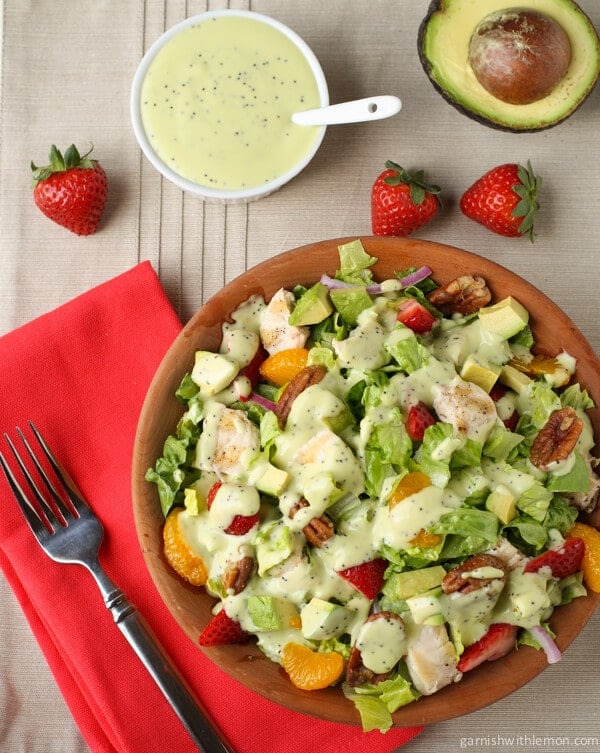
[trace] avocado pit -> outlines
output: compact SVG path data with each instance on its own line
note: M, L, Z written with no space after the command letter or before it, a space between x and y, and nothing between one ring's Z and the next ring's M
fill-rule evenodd
M571 61L572 51L569 37L561 25L548 15L526 8L509 8L491 13L482 20L474 31L469 44L468 61L478 82L494 97L509 104L522 105L533 103L547 97L566 76Z

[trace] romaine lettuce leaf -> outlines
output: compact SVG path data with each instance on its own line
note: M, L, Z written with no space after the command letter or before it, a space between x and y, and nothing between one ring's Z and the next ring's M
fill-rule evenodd
M576 410L580 410L584 411L595 407L595 403L590 397L586 390L582 390L580 385L578 383L574 383L566 388L561 394L560 399L563 407L572 407Z
M465 442L453 452L450 462L450 468L453 470L468 467L476 467L480 465L483 448L481 444L467 437Z
M396 475L405 469L412 452L412 442L407 434L400 409L393 409L388 420L373 426L365 448L366 488L369 495L376 498L380 495L383 482L387 477Z
M372 273L370 269L377 261L377 259L368 255L365 250L361 241L357 239L351 242L338 246L340 258L340 267L336 274L336 278L349 283L365 285L371 283L373 279Z
M569 499L559 494L555 494L547 510L543 523L546 529L556 529L565 537L573 526L578 515L578 509L571 504Z
M364 411L367 412L372 408L380 405L382 401L382 395L389 385L389 378L385 372L381 370L376 370L369 374L361 396Z
M562 605L570 603L574 599L588 594L586 588L583 584L583 573L580 571L562 579L559 583L561 598L560 604Z
M385 703L380 699L376 697L358 694L355 689L351 689L344 685L344 693L347 699L353 702L360 716L363 733L376 730L382 733L387 732L393 725L393 719Z
M488 511L470 507L461 507L443 515L438 522L428 529L433 533L443 534L447 535L440 558L447 559L464 557L495 545L499 535L499 521L496 515Z
M420 368L428 362L430 358L430 354L428 350L411 330L403 325L399 325L392 332L384 344L385 348L403 371L410 374Z
M410 682L399 673L394 677L376 684L367 684L354 688L344 687L344 694L349 700L353 701L361 717L363 731L379 730L381 732L385 732L390 729L393 723L391 714L399 708L419 698L419 693L412 688Z
M519 395L517 402L517 406L518 410L521 415L528 414L531 420L538 430L545 424L548 418L553 411L561 407L561 402L560 398L549 383L540 381L531 381L522 391ZM520 434L520 425L518 428Z
M198 434L198 428L187 424L177 426L182 437L169 435L164 443L162 456L157 459L154 467L147 470L145 478L148 482L156 484L163 514L165 518L174 505L183 504L185 488L192 485L200 476L200 471L191 466Z
M547 511L553 496L552 492L547 489L543 484L536 480L535 482L518 497L516 504L517 508L534 519L543 522Z
M450 466L450 460L454 451L462 444L462 440L454 437L454 431L451 424L438 422L426 429L421 446L415 454L415 460L425 474L429 476L433 485L443 488L447 485L451 475Z
M278 422L277 416L271 411L265 411L260 422L260 442L261 446L264 450L266 456L270 459L273 453L275 439L281 434L281 429Z
M524 437L520 434L514 433L498 422L492 428L483 448L483 454L488 457L496 461L508 460L515 448L523 442Z
M590 489L591 481L587 465L581 453L575 452L575 458L573 466L568 473L560 475L549 474L546 484L547 488L553 492L587 493Z
M546 545L548 541L548 532L545 526L540 522L527 515L521 514L511 520L509 524L503 529L503 533L510 542L526 553L532 555L542 550Z
M510 339L510 343L516 345L522 346L528 349L531 349L535 343L532 331L529 325L527 325Z
M175 395L181 402L187 402L198 393L200 388L198 386L192 379L190 373L186 373L183 378L178 388L175 393Z

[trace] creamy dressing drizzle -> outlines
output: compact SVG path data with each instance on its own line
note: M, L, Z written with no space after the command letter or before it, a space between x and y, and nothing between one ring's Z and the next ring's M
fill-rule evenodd
M483 418L471 417L473 436L484 441L493 423L512 410L515 398L506 399L490 419L489 402L456 375L463 360L473 352L496 358L496 364L507 361L507 343L482 332L476 320L460 328L456 322L444 322L424 364L410 374L392 374L388 385L379 392L379 404L370 408L356 433L338 435L332 428L346 409L343 396L370 369L381 367L391 360L385 345L408 336L397 328L386 301L381 299L360 315L357 326L346 340L333 342L338 361L321 382L306 389L294 401L285 428L274 440L271 463L289 472L290 482L278 496L279 511L273 509L273 501L263 502L250 482L252 464L260 453L256 427L248 428L244 414L233 430L240 435L230 467L220 466L217 475L225 482L209 513L179 515L186 538L209 565L209 585L218 583L228 565L258 545L253 533L238 537L223 533L234 514L253 515L260 507L262 520L271 520L273 548L258 556L260 575L254 575L242 593L223 597L226 612L246 629L258 634L259 644L268 656L278 662L282 647L291 640L310 645L299 627L269 632L257 630L247 611L247 595L265 595L292 601L299 611L313 598L343 605L352 615L345 630L361 652L365 666L378 674L389 671L423 635L438 635L440 629L415 623L410 611L402 615L406 622L390 619L366 620L372 604L336 572L374 559L383 545L400 552L411 548L413 539L473 494L504 486L517 500L538 481L536 475L484 457L480 468L454 472L447 487L429 486L390 506L387 501L397 479L386 479L380 498L370 509L336 525L336 535L307 555L302 528L340 499L352 500L365 494L364 461L367 443L376 427L420 400L431 406L447 386L475 401L466 410L483 409ZM490 581L470 593L428 593L430 605L458 634L466 647L482 637L492 622L505 622L527 628L546 620L560 595L550 572L524 573L521 559L503 580L503 570L485 566L464 575ZM254 297L241 306L223 327L222 353L242 367L252 359L266 302L260 297ZM222 450L219 439L225 408L218 394L205 404L204 431L198 444L196 465L215 474L215 459ZM466 434L458 430L438 447L434 459L447 462L455 451L465 445ZM584 428L577 449L585 454L594 445L590 421L584 415ZM289 540L289 550L277 552L277 541ZM452 646L445 637L440 644L446 653ZM302 497L309 505L295 510Z

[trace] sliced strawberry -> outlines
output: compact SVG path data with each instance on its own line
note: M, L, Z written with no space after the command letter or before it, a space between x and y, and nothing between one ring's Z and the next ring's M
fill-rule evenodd
M507 394L508 390L505 386L497 382L496 382L489 393L490 398L495 402L497 402ZM519 420L519 415L515 409L507 418L502 421L509 430L514 432Z
M374 599L380 591L383 585L384 574L387 567L387 562L383 559L376 559L336 572L365 596L370 599Z
M517 425L519 421L519 415L517 411L513 411L513 412L508 418L503 420L504 425L511 431L515 432Z
M229 644L242 643L246 641L250 638L250 634L243 630L238 622L228 616L224 609L221 609L210 621L199 636L199 644L205 646L213 646Z
M259 517L258 513L249 516L239 515L235 516L229 526L225 529L225 533L233 535L243 535L247 533L258 523ZM222 486L222 482L215 482L209 490L206 501L207 509L210 510L217 493Z
M216 495L220 488L221 488L222 484L221 482L215 482L210 489L207 496L206 502L208 511L210 510L213 503Z
M465 649L458 663L457 668L460 672L467 672L484 662L496 660L506 655L514 648L518 627L505 623L496 623L491 625L483 637Z
M496 382L491 389L489 393L490 398L495 402L499 401L503 397L507 394L508 390L505 386L498 382Z
M234 517L230 525L225 529L225 533L233 535L243 535L249 532L259 521L259 514L255 514L249 516L237 515Z
M411 298L401 304L397 316L397 320L414 331L415 333L424 334L430 332L437 320L436 318L425 306L415 299Z
M563 545L558 549L549 549L529 561L524 568L524 572L529 573L538 572L541 568L546 567L550 568L553 577L561 579L575 573L580 570L585 548L583 540L576 537L570 537L564 541Z
M407 432L410 438L414 441L422 441L424 436L425 430L436 422L436 420L431 412L424 402L420 401L417 404L410 407L407 415L406 426Z
M261 344L259 346L255 354L249 363L240 371L240 375L247 377L250 382L253 390L262 378L260 372L260 366L267 357L268 353Z

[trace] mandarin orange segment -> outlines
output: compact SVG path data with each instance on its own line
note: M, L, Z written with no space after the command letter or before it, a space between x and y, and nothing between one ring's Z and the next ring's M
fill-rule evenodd
M581 568L583 574L584 582L590 590L600 594L600 531L586 524L580 522L576 522L569 533L569 536L577 537L583 540L585 547Z
M179 523L179 515L183 512L183 508L173 508L166 518L163 530L164 553L169 564L180 576L195 586L201 586L206 583L208 572L203 560L194 552L183 536Z
M326 688L337 681L341 677L344 667L343 657L338 652L315 652L308 647L291 641L282 648L282 664L295 687L304 690L313 690Z
M277 352L267 357L260 366L260 373L262 377L272 384L278 386L282 386L293 379L302 369L306 367L308 358L308 350L304 348L293 348Z
M417 534L417 535L410 540L410 544L417 547L428 548L434 547L438 545L442 539L440 535L426 531L425 529L421 529Z
M564 368L556 358L543 354L535 354L531 360L525 361L516 357L512 358L508 363L514 368L530 376L542 376L546 374L551 375L564 372L563 379L565 384L569 381L569 377Z
M408 497L432 485L431 480L426 474L419 471L412 471L403 476L395 488L389 500L389 507L391 508Z

